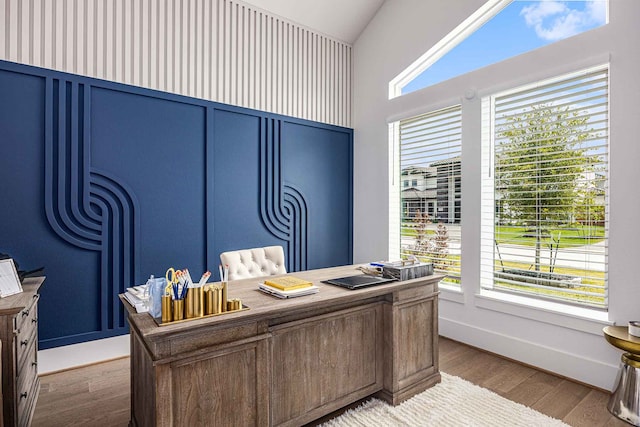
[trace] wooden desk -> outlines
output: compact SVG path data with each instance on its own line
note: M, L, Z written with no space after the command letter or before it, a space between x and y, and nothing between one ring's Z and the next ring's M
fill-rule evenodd
M375 395L395 405L441 381L438 366L438 283L443 277L438 275L353 291L321 283L320 280L358 274L353 266L341 267L294 273L297 277L309 279L321 288L319 294L286 300L280 300L257 291L257 279L229 282L229 298L240 298L250 310L159 327L147 313L136 313L129 304L123 301L128 310L131 335L131 426L268 425L302 425L367 396Z

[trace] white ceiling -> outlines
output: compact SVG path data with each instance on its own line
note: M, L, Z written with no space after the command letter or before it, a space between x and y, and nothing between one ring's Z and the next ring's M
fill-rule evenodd
M371 20L385 0L242 0L245 2L304 26L345 42L353 44L360 34Z

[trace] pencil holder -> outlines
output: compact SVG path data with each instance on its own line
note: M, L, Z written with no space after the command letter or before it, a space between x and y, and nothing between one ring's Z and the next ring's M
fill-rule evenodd
M210 315L214 313L213 311L214 305L214 301L213 297L214 293L213 289L209 288L204 291L205 307L205 313L206 315Z
M193 288L189 288L186 295L185 300L185 307L186 313L185 317L188 319L196 317L195 310L195 293Z
M221 301L222 311L227 311L227 300L228 302L227 295L227 282L221 282L222 290L222 299Z
M204 292L204 287L196 287L188 290L194 294L193 301L193 309L195 317L200 317L204 316L204 305L205 301Z
M236 311L241 309L242 308L241 301L238 299L232 299L227 301L227 311Z
M170 322L172 319L172 313L171 309L172 305L171 303L172 301L170 296L164 295L161 298L161 319L163 323Z
M184 319L184 299L179 299L181 300L173 300L172 305L173 303L173 321L182 320Z
M214 287L213 290L213 313L216 314L223 312L222 303L222 288L220 287Z

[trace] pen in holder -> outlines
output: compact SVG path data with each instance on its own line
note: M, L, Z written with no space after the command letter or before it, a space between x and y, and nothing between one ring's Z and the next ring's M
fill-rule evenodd
M161 319L163 323L172 321L172 310L171 312L172 305L172 301L171 296L166 295L162 295L164 296L161 296Z

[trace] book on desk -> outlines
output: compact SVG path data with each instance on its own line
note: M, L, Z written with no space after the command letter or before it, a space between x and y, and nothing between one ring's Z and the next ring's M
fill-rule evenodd
M280 298L291 298L318 293L319 289L316 285L315 287L312 282L292 276L283 276L285 277L270 278L259 284L259 290L270 295Z

